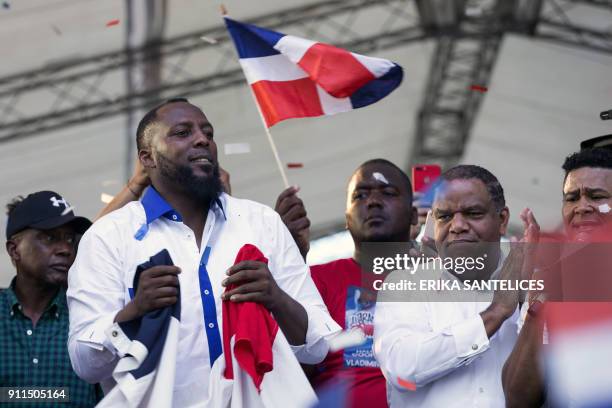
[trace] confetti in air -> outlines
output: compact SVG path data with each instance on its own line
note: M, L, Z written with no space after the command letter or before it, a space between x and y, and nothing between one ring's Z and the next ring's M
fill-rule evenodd
M477 85L472 85L469 90L476 91L484 93L488 91L488 88L483 86Z
M120 22L120 20L118 19L114 19L112 20L111 20L106 23L106 27L110 27L118 25Z
M303 163L287 163L287 167L290 169L301 168L303 168Z
M107 204L111 202L114 197L114 196L105 193L101 193L100 199L102 203L103 203Z
M243 154L250 153L250 144L248 143L233 143L229 144L225 144L224 147L224 151L225 155L239 154Z
M210 44L217 44L218 41L216 39L209 37L205 36L201 36L200 39Z
M416 391L416 384L412 382L405 380L401 379L399 376L397 379L399 385L408 390L412 391Z
M9 9L10 9L10 3L7 1L3 1L2 6L4 7L2 8Z

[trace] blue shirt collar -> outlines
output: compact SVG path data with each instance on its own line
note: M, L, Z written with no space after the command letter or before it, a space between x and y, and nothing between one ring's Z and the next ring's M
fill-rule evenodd
M175 221L182 221L181 217L163 197L152 187L148 187L141 201L143 207L146 215L146 223L149 224L155 220L162 216Z
M146 215L146 223L149 224L155 220L162 216L173 221L182 222L182 218L178 212L172 208L172 206L152 187L148 187L141 201L143 207ZM221 198L217 196L211 208L215 211L220 210L225 220L227 220L227 218Z

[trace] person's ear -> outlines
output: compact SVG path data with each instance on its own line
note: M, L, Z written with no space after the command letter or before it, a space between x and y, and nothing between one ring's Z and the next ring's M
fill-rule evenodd
M411 209L411 220L410 224L415 226L418 225L419 220L418 219L418 209L414 206L412 206Z
M9 239L6 243L6 249L9 256L10 257L13 264L20 260L20 252L18 247L18 243L14 240L13 239Z
M499 216L501 220L499 234L500 232L500 236L504 236L506 234L509 221L510 215L508 207L505 207L500 211Z
M148 147L140 149L138 152L138 158L145 169L149 169L157 167L156 166L155 160L154 160L151 148L148 145Z

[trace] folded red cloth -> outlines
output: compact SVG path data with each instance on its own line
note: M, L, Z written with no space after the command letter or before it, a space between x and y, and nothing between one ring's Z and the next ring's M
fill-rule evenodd
M226 365L224 376L228 379L233 379L234 375L231 355L232 351L240 367L249 374L259 392L265 373L273 370L273 358L272 347L278 329L278 325L270 313L263 305L252 302L235 303L230 301L223 301L222 311L223 329L223 346ZM268 260L256 246L246 243L238 252L234 264L247 260L263 262L267 264ZM234 349L230 350L230 339L235 335ZM237 285L231 285L226 288L226 291L232 290Z

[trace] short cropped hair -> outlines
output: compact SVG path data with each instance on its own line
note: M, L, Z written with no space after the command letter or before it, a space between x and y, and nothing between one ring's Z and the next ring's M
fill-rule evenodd
M8 217L10 217L12 212L14 211L17 206L19 206L24 199L24 197L20 195L16 197L15 197L9 201L6 205L6 213Z
M410 179L406 173L399 167L390 161L382 158L375 158L377 159L372 159L365 162L360 165L357 170L365 167L371 165L385 165L394 169L398 172L405 185L411 196L412 196L412 184Z
M612 169L612 150L605 148L588 148L567 156L561 168L565 171L565 178L572 171L581 168L588 167Z
M157 114L158 110L167 105L173 103L181 102L190 103L186 98L174 98L168 100L157 106L148 111L141 120L138 125L136 133L136 139L137 149L140 150L145 144L145 138L147 130L157 119Z
M476 165L459 165L449 169L441 175L441 180L446 181L469 179L477 179L483 182L494 204L495 208L499 213L506 205L504 191L499 181L491 172L484 168Z

